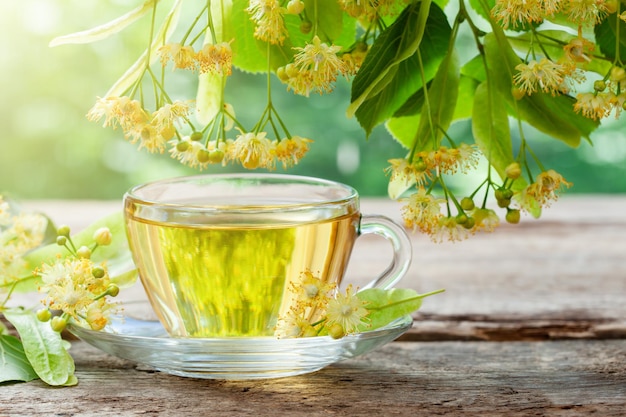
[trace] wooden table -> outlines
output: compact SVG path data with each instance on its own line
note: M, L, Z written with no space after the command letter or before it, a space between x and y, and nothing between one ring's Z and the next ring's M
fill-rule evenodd
M626 416L626 196L563 197L538 220L526 218L517 226L502 225L495 233L476 236L465 242L453 244L432 244L426 236L412 235L414 260L408 275L399 286L414 288L422 292L446 287L446 293L429 298L417 315L412 329L396 341L360 357L337 363L312 374L273 380L232 382L183 378L165 374L108 355L80 341L73 341L72 353L75 359L79 386L54 390L38 382L0 385L0 416L57 416L246 415L325 416L449 415L566 416L575 415ZM121 209L118 202L64 202L30 202L29 206L41 208L59 223L69 223L76 231L102 215ZM367 282L377 270L383 270L389 253L386 242L364 236L357 244L348 273L357 284ZM363 212L382 213L399 220L399 206L386 200L364 200L362 206ZM142 296L140 288L128 296Z

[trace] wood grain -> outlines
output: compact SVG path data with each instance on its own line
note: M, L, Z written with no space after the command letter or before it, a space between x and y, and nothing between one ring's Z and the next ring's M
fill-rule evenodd
M38 382L0 386L0 416L176 416L199 415L228 416L355 416L434 415L581 416L591 414L601 416L623 416L626 404L626 340L497 343L473 342L395 342L361 357L336 364L312 374L272 380L231 382L182 378L159 373L107 355L81 342L74 344L79 386L67 389L51 389Z

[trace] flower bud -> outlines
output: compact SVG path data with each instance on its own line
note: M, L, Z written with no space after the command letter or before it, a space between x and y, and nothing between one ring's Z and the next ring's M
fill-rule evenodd
M93 238L98 245L102 246L106 246L111 244L112 240L112 235L109 228L105 227L104 227L97 229L94 233Z
M196 154L197 161L202 164L206 163L210 161L210 152L204 149L200 149Z
M339 339L345 336L345 331L343 327L338 323L334 323L328 330L330 336L334 339Z
M176 145L176 150L179 152L184 152L188 150L190 146L189 142L185 141L179 141Z
M462 225L465 229L470 230L475 227L476 221L474 217L468 217L465 223L462 224Z
M285 83L289 80L289 76L287 74L286 70L284 66L277 68L276 73L277 76L281 82Z
M520 177L522 172L520 164L518 162L514 162L510 164L505 168L505 175L510 179L514 180Z
M107 292L108 295L112 297L116 297L119 293L120 291L119 286L118 286L115 284L110 284L107 288L106 292Z
M605 90L606 88L606 82L603 80L596 80L593 85L594 90L598 92L601 92Z
M58 236L62 236L69 237L70 235L70 227L67 225L61 225L57 230L57 234Z
M511 203L511 199L507 198L501 198L503 199L498 199L497 202L498 206L502 208L507 208Z
M214 150L209 152L209 162L214 163L220 163L223 161L224 157L225 156L223 151L221 150Z
M623 68L614 66L611 70L610 77L611 80L616 82L620 82L626 80L626 70Z
M304 3L300 0L290 0L287 5L287 13L290 14L297 15L303 12L305 7Z
M39 310L38 310L36 314L37 319L42 322L46 322L51 319L51 313L48 308L43 308Z
M520 220L520 210L516 209L508 209L505 218L506 221L511 224L518 224Z
M57 317L53 317L50 323L52 330L56 332L62 332L65 328L67 324L67 320L61 316L55 316Z
M470 211L474 209L475 207L475 205L471 197L464 197L460 202L460 204L463 210Z
M67 237L63 236L57 236L56 241L57 245L61 246L65 246L67 243Z
M106 271L103 267L99 266L96 266L92 268L92 274L94 278L101 278L105 276L106 272Z
M300 29L301 33L306 34L310 33L312 29L313 25L311 21L305 20L303 21L302 21L300 25Z
M202 140L203 136L202 132L194 131L190 136L190 140L193 141L198 141Z
M79 258L85 259L89 259L91 256L91 249L90 249L86 246L81 246L77 251L76 253Z

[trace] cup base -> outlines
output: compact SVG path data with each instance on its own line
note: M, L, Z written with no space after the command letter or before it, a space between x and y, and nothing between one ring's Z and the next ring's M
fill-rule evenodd
M328 336L305 338L277 339L272 337L238 338L173 338L168 336L159 321L114 317L110 325L100 332L72 325L68 327L69 331L84 341L112 355L151 367L159 371L178 376L207 379L241 380L279 378L314 372L334 363L367 353L397 338L411 327L413 320L408 315L380 329L347 336L341 339L333 339Z

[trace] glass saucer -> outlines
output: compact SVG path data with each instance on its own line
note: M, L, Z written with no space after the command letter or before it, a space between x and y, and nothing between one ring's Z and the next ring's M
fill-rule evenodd
M112 355L138 363L150 366L162 372L185 377L237 380L286 377L313 372L331 364L367 353L397 338L411 327L413 320L411 316L407 315L381 328L336 339L326 336L303 338L277 339L270 337L240 338L172 338L168 336L160 322L130 318L116 319L102 331L95 331L72 325L68 326L69 331L82 340Z

